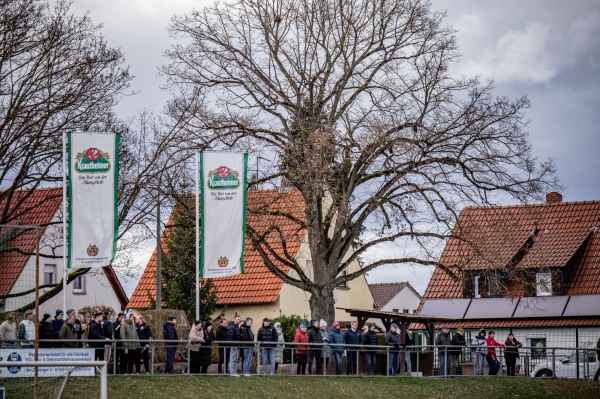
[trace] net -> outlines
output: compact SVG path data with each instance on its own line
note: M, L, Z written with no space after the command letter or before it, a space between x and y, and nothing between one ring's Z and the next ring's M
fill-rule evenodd
M90 398L107 399L107 375L105 362L26 362L0 361L0 399L37 398L41 399L50 398L81 398L83 391ZM36 369L39 376L35 377Z

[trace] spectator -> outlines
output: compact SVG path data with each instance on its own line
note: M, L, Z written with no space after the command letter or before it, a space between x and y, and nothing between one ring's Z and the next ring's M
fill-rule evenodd
M357 372L358 350L357 346L362 345L362 337L360 331L358 331L358 323L355 321L351 321L351 328L347 330L344 335L344 341L347 346L346 373L348 375L355 375Z
M18 330L18 338L21 342L21 346L24 348L33 348L35 345L35 324L33 321L34 312L30 309L25 312L25 319L20 322Z
M600 338L598 338L597 344L596 348L598 349L596 351L597 355L597 361L600 363ZM599 381L600 375L600 365L599 365L598 369L595 374L594 379L594 381Z
M411 348L414 344L414 340L413 337L412 332L408 330L408 327L406 330L404 343L403 346L405 350L405 359L406 369L405 367L406 374L410 376L412 372L411 361Z
M135 324L135 317L130 310L126 315L121 325L121 337L125 355L127 362L127 374L133 374L134 366L137 367L136 371L139 375L139 356L140 344Z
M228 374L228 370L230 354L230 349L227 343L220 343L218 353L219 351L218 372L220 374ZM220 322L216 332L216 341L229 341L228 328L228 322L224 317Z
M55 317L52 320L52 328L55 333L56 333L56 337L58 338L60 332L63 324L64 322L64 314L62 310L58 309L57 309L55 313Z
M366 348L365 352L366 364L366 374L369 376L373 376L375 371L376 359L377 348L375 348L378 344L377 335L375 329L376 327L374 323L367 323L367 330L362 339L363 344ZM373 347L370 350L369 347Z
M108 338L113 338L113 323L110 321L108 312L104 312L100 324L103 331L104 336ZM112 344L107 343L104 347L105 347L105 353L104 360L108 362L110 361L112 348Z
M248 317L245 321L240 328L240 340L245 343L243 345L244 349L243 370L243 375L249 378L252 361L254 350L254 334L251 329L253 322L252 318Z
M277 345L278 337L278 332L274 327L270 325L270 319L266 316L263 320L263 324L257 334L257 341L260 342L261 348L261 353L263 365L263 374L267 376L267 368L269 368L269 375L275 375L275 346Z
M385 338L386 345L390 346L388 367L390 376L394 376L397 374L399 367L399 353L401 341L400 342L400 337L397 332L398 328L397 324L393 323L390 327L390 330L386 333Z
M189 337L190 345L190 372L193 374L200 374L200 345L205 342L204 337L204 332L201 321L196 320L190 331Z
M456 375L459 363L461 352L462 354L463 347L466 347L466 341L464 335L464 329L461 327L459 327L456 332L453 336L451 341L452 347L448 351L450 355L451 360L451 364L450 375Z
M307 332L309 345L308 375L312 375L312 366L313 362L316 362L316 374L318 375L322 374L322 343L323 343L320 331L319 330L319 324L318 320L311 320L311 324Z
M3 347L11 349L13 348L17 348L17 334L16 315L13 313L9 313L6 315L6 319L0 326L0 343Z
M127 360L123 346L121 335L121 327L123 322L125 318L125 313L119 312L116 320L112 323L111 330L112 335L111 336L115 342L115 349L116 363L119 368L119 374L125 374L126 372ZM105 331L105 329L102 330Z
M438 354L438 375L444 376L448 375L449 367L448 346L452 345L451 344L451 339L448 326L442 326L442 332L435 338L435 344L437 348Z
M109 337L105 337L101 325L102 317L102 313L98 312L94 314L94 318L89 324L89 331L88 335L89 343L90 347L95 348L95 360L104 361L104 347L105 343L109 343L111 339Z
M141 360L144 364L145 373L149 375L149 364L150 342L152 338L152 334L150 326L145 322L142 314L137 316L136 330L140 344L140 356L138 359L140 360L136 366L136 370L141 374Z
M168 320L164 323L163 328L163 339L166 341L171 341L165 343L166 348L167 352L167 359L165 368L165 372L172 374L173 372L173 365L178 344L178 337L176 329L176 317L173 315L169 315Z
M275 349L275 374L277 371L279 364L283 364L283 354L285 347L285 341L283 333L280 322L275 322L274 326L277 332L277 345Z
M64 340L63 345L64 348L76 348L79 346L77 341L78 341L77 333L74 327L76 316L74 312L67 316L67 320L62 326L59 335L59 339Z
M497 375L498 371L499 371L500 367L499 361L497 360L496 347L502 347L506 350L506 346L500 343L495 340L495 331L490 331L488 335L487 342L488 352L486 357L489 367L489 375Z
M478 334L472 339L471 346L475 348L474 351L475 351L476 359L475 375L483 376L484 374L486 354L487 354L487 348L486 333L485 329L481 329Z
M200 374L207 374L208 368L211 363L212 351L212 343L215 339L215 336L212 325L209 321L204 324L204 343L200 347L200 355L199 359L200 367Z
M515 337L513 333L510 333L507 338L505 345L506 349L505 354L507 373L508 376L515 376L515 368L517 359L520 357L519 353L519 349L522 345Z
M331 354L333 355L335 362L335 369L336 375L340 375L341 373L342 356L344 352L344 346L339 344L344 344L344 337L340 330L340 325L338 321L333 321L332 328L328 336L331 347Z
M297 367L297 375L305 375L306 373L307 356L309 352L308 346L306 345L308 342L307 329L307 325L303 320L300 324L296 331L294 342L296 343Z
M52 327L52 316L49 314L44 314L42 319L39 325L39 348L52 348L54 343L58 336L54 337L54 331Z
M73 329L76 335L76 339L80 341L81 341L82 331L81 321L76 317L76 313L74 309L68 309L66 314L67 318L68 319L71 314L75 315L75 320L73 324ZM78 346L82 345L80 344L82 343L78 342Z
M327 330L327 324L322 318L319 324L320 328L319 330L324 345L322 352L322 362L323 366L326 371L328 366L331 353L331 349L329 345L329 334Z
M240 330L239 325L241 320L240 316L236 315L233 321L229 324L228 331L228 341L232 342L230 350L229 371L231 376L238 377L237 367L239 351L238 346L234 343L240 341Z

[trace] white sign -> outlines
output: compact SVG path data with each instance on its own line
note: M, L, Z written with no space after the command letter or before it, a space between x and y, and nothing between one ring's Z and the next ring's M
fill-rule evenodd
M20 348L18 349L0 349L0 362L15 362L15 366L4 367L0 367L0 378L23 377L34 377L34 367L19 366L18 362L35 360L35 352L34 348ZM54 349L39 349L38 358L39 362L50 361L63 362L67 361L72 362L89 362L94 360L94 349L72 348L58 348ZM38 377L52 377L65 375L74 366L61 366L59 367L38 367ZM74 370L71 375L74 376L94 376L94 367L81 367Z
M117 209L119 135L110 133L71 133L69 137L69 182L68 186L69 212L69 254L68 259L70 268L83 268L107 266L111 264L116 252L116 247L118 228L118 207Z
M201 254L200 263L201 277L206 278L222 277L235 275L244 272L244 252L246 231L247 163L247 154L200 152L201 216Z

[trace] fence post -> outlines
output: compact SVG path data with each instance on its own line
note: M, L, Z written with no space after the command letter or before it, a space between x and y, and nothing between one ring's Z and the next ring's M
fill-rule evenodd
M155 374L154 373L155 357L155 348L153 344L150 348L151 352L151 375Z
M187 346L187 374L190 375L191 373L190 367L191 365L191 360L190 355L191 351L190 346L191 341ZM194 326L193 328L195 328Z
M418 351L416 351L416 372L418 376L419 370L419 361L421 350L421 348L420 347Z
M445 348L444 356L445 360L444 364L444 368L443 372L444 378L447 378L448 374L448 350L447 352L448 347L447 345L443 348Z
M391 347L387 346L386 351L387 357L386 355L387 360L386 369L386 376L389 377L390 363L390 348Z
M116 375L117 363L117 354L116 345L117 343L113 340L112 344L114 347L113 354L114 352L113 361L113 375Z
M556 372L555 355L556 348L552 348L552 376L554 377L556 376Z
M257 357L256 355L257 361L257 375L260 375L261 373L261 342L259 341L256 346L257 350ZM265 375L267 375L266 373L265 371Z

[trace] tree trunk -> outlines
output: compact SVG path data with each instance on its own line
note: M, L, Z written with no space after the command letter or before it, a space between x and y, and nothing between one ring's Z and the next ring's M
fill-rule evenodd
M324 289L311 291L311 297L309 302L311 311L311 318L317 320L324 319L330 326L335 319L335 304L333 296L333 290L328 288L322 288Z

